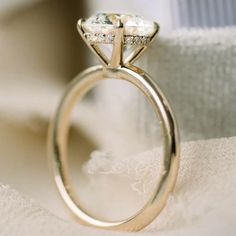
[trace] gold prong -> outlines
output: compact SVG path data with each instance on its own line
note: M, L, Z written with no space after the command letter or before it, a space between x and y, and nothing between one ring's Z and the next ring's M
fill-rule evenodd
M145 46L140 46L135 49L126 59L124 63L125 64L131 63L129 64L131 64L135 62L142 54L146 49L147 47L147 45L143 45ZM154 23L155 27L156 27L155 31L151 37L150 36L150 41L148 45L153 41L159 30L159 26L155 21Z
M160 28L158 24L155 22L154 23L154 24L156 28L154 33L151 37L150 43L151 43L159 31L159 27Z
M84 31L82 25L85 20L85 19L82 18L78 20L77 25L77 29L79 33L83 40L87 43L87 41L84 34L86 33Z
M97 44L90 44L90 41L89 43L85 36L85 32L83 28L83 22L86 20L82 18L78 20L77 25L77 29L82 38L86 44L97 57L101 63L105 66L108 66L108 61L109 61L107 57L102 53L98 46L95 45Z
M123 43L124 37L124 31L123 22L122 24L121 20L118 20L115 30L115 34L114 43L113 47L111 60L109 66L109 67L114 68L116 68L122 65L123 63L123 47L124 41Z

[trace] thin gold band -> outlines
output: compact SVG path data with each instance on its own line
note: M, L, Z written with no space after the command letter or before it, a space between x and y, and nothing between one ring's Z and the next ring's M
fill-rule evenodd
M177 126L172 112L168 102L159 88L144 71L134 66L121 66L117 68L112 68L99 66L95 66L88 69L81 73L77 77L69 86L58 108L54 121L52 122L49 134L49 155L57 187L65 203L82 224L105 229L125 231L136 231L140 230L152 222L161 211L165 205L169 194L173 189L176 182L179 164L179 136ZM112 222L108 222L96 219L84 210L74 192L69 180L67 162L67 136L69 125L69 119L73 108L77 101L81 99L98 81L107 79L109 78L128 81L140 89L144 94L152 106L160 121L164 139L163 156L163 171L160 182L158 182L155 188L154 193L144 207L132 217L121 221Z

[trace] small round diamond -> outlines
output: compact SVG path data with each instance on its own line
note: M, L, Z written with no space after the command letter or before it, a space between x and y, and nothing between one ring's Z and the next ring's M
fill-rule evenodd
M97 42L100 43L104 43L106 39L106 35L102 33L98 33L100 34L97 34Z
M141 38L142 37L136 36L134 38L134 44L137 45L141 44L142 43Z
M114 35L110 34L107 34L106 37L106 43L112 44L114 41Z
M126 36L124 41L126 45L127 44L132 45L134 41L133 42L134 38L133 36Z
M98 39L96 34L92 33L86 33L85 36L88 41L88 42L92 43L97 41L97 39Z

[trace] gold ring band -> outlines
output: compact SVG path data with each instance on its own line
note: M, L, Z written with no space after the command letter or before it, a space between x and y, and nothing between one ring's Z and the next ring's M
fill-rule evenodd
M152 222L161 211L165 205L167 201L169 193L173 190L176 182L179 166L180 155L179 134L176 122L170 106L165 96L156 83L142 70L130 64L123 65L121 57L116 55L112 63L108 66L96 66L89 68L80 74L71 82L62 99L58 108L54 119L50 127L49 137L48 141L49 155L56 184L61 196L68 207L78 219L83 224L105 229L125 231L136 231L140 230ZM160 180L156 185L153 193L144 207L132 216L124 220L118 221L105 221L97 219L83 209L78 198L74 192L73 187L69 178L67 147L67 139L70 120L70 116L75 105L87 92L95 86L97 82L108 79L125 80L137 87L146 97L156 114L160 122L163 135L163 169ZM117 38L115 38L116 44L113 49L113 53L117 54L121 46L121 35Z

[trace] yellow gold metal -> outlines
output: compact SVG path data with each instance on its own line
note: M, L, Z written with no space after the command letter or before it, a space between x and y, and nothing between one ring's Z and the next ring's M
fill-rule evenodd
M116 68L122 65L123 63L123 46L124 28L122 23L119 19L117 22L117 24L115 30L115 40L113 48L111 62L110 61L109 65L111 68Z
M109 64L109 60L106 56L106 55L102 53L98 46L94 44L90 44L86 39L85 36L85 32L82 25L85 20L83 19L79 19L77 23L77 29L80 35L86 44L90 49L97 57L101 63L105 66L107 66Z
M99 228L111 230L128 231L136 231L140 230L152 222L160 213L166 204L170 192L172 192L176 182L179 166L180 154L179 133L175 118L168 102L166 98L158 86L150 77L147 73L136 67L130 64L144 51L146 47L141 47L130 56L124 64L122 57L123 49L123 28L120 21L116 27L115 40L111 62L101 53L97 49L95 45L91 45L86 41L82 27L82 19L78 23L78 27L80 34L90 48L98 57L104 66L96 66L89 68L78 75L69 85L60 103L53 121L50 127L48 141L48 148L50 161L57 187L66 205L82 224ZM69 177L68 160L67 139L70 122L70 116L75 105L82 97L100 81L110 79L124 80L129 82L135 86L145 95L156 114L160 122L163 135L163 172L159 181L156 185L153 193L144 207L132 216L120 221L106 221L96 218L85 210L81 204L79 198L75 193ZM158 31L158 26L156 32Z

